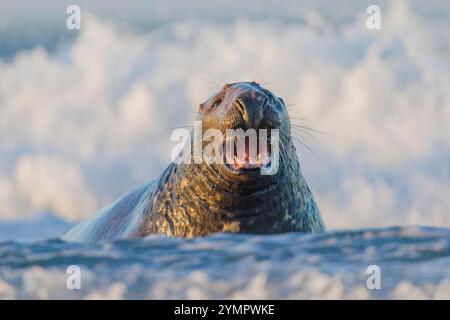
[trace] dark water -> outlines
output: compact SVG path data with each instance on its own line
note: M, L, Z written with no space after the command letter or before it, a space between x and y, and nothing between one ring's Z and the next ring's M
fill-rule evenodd
M424 227L393 227L391 228L337 231L316 235L296 233L260 236L221 234L189 240L163 237L151 237L145 240L108 243L93 245L69 243L58 240L49 240L32 243L0 242L0 298L61 298L65 299L96 298L128 299L139 298L276 298L285 299L308 298L405 298L450 299L450 230ZM367 268L370 264L380 266L381 288L369 290L367 286ZM69 290L65 284L70 275L65 272L70 265L79 265L81 290Z

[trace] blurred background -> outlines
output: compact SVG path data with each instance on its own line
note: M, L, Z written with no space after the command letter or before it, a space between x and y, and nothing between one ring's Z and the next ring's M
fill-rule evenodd
M158 175L170 160L170 134L175 127L192 125L197 106L227 82L255 80L285 99L294 123L323 132L295 133L311 150L299 143L297 148L303 172L315 195L329 229L342 229L414 224L450 227L450 3L442 1L350 1L337 5L327 1L249 1L116 1L44 1L2 0L0 4L0 239L35 239L60 235L72 224L86 217L132 188ZM68 30L66 8L73 3L81 7L81 30ZM381 7L381 31L366 28L367 7L372 4Z

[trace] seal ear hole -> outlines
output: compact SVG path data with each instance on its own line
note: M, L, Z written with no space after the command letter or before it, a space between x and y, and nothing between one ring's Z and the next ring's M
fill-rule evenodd
M280 97L278 97L279 101L281 102L284 107L286 106L284 100Z

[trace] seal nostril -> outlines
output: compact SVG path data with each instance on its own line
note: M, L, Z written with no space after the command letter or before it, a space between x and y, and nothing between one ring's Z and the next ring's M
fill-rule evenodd
M248 129L252 128L254 129L258 129L263 119L264 114L263 105L260 103L261 99L249 99L245 97L240 97L235 100L235 105L237 109L241 115L243 121L243 125L244 125L243 129Z

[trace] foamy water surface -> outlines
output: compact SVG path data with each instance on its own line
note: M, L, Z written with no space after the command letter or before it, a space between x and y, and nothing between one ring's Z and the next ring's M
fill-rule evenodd
M0 244L0 298L63 299L170 299L175 298L198 299L204 298L223 299L375 299L383 298L400 299L450 299L450 230L424 227L391 227L393 228L344 231L336 231L315 235L297 233L258 236L233 234L219 234L207 237L187 240L155 236L144 240L109 243L94 245L67 243L57 240L49 240L32 243L4 242ZM74 263L81 268L81 290L70 290L66 288L66 268ZM367 277L367 266L376 264L381 269L381 289L369 290L366 285Z

